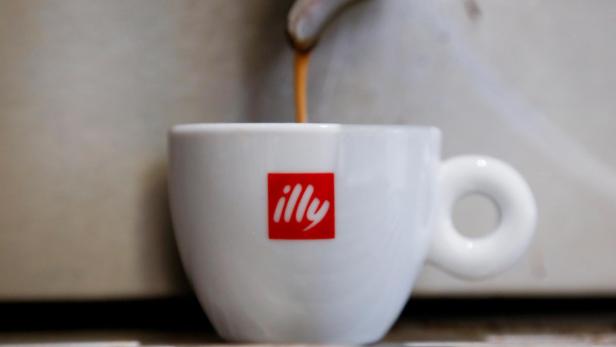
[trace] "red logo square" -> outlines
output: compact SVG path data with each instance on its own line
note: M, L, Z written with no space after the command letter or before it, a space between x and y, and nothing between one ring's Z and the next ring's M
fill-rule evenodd
M334 173L268 173L268 221L269 239L297 240L302 239L333 239L335 235L335 226Z

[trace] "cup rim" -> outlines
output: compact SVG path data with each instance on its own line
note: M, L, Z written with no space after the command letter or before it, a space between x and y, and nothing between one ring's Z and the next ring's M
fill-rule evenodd
M399 125L377 124L350 124L328 123L184 123L172 126L169 131L169 135L177 136L184 135L206 133L270 132L324 132L349 130L366 131L384 131L403 132L414 131L435 133L440 136L441 132L439 128L433 126L400 124Z

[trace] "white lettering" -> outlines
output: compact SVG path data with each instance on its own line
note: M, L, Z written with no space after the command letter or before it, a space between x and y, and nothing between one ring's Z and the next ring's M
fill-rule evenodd
M290 222L297 203L297 209L295 212L295 218L296 222L301 223L306 218L311 223L302 230L308 231L320 223L324 218L329 210L330 202L326 200L321 203L320 199L313 197L314 189L313 185L308 185L304 191L301 184L296 184L291 191L290 185L286 185L283 189L283 195L278 201L276 205L273 218L275 223L279 223L284 209L284 222ZM286 196L290 191L291 193L287 202Z

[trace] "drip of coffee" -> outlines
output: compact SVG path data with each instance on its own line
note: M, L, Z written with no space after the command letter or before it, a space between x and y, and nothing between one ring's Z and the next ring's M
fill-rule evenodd
M295 51L294 72L294 82L295 104L296 111L295 120L296 123L304 123L308 121L307 100L307 77L310 53L301 51Z

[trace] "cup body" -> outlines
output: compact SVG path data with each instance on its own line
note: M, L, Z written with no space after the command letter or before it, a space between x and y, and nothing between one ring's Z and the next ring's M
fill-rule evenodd
M184 267L201 303L219 334L228 340L259 342L320 342L369 343L380 339L393 324L406 302L429 249L437 201L437 172L440 161L440 131L432 127L317 124L194 124L176 126L170 132L170 196L175 233ZM305 213L298 213L309 182L303 183L293 205L291 195L273 191L272 178L295 174L324 174L331 178L333 196L322 198L317 184L303 205ZM331 202L326 219L329 227L291 230L294 222L308 223L325 201ZM278 213L278 227L272 219L282 195L287 199ZM272 227L283 231L282 238L272 234ZM278 191L288 184L294 191L295 185L290 181L276 187ZM285 213L292 204L289 221L285 224ZM311 239L312 232L325 232ZM288 224L292 234L284 234Z

